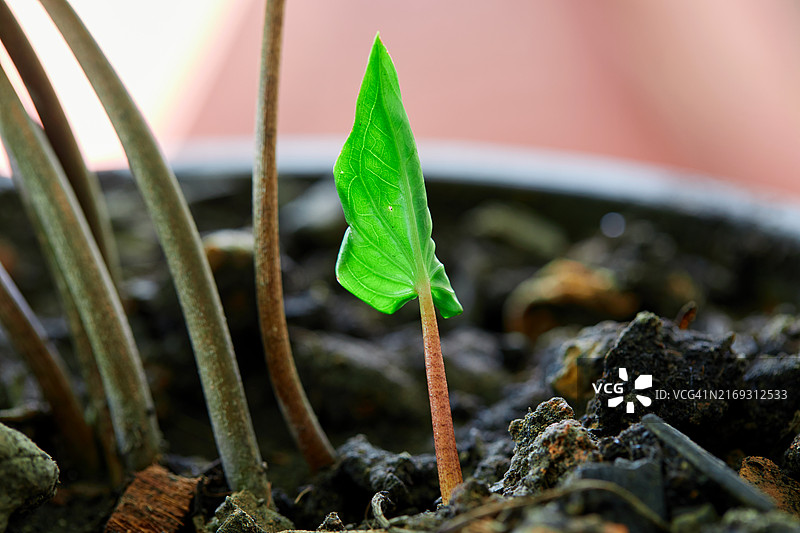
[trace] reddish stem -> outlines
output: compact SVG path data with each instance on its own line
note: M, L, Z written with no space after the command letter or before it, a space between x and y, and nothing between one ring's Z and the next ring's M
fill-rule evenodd
M423 336L426 373L431 410L435 450L441 495L444 505L449 502L453 489L463 481L456 444L443 357L441 349L435 310L429 286L427 290L419 291L419 296Z
M266 8L260 84L257 117L256 146L257 154L254 166L253 187L256 286L261 330L270 377L283 415L298 446L312 471L329 466L335 462L335 453L319 423L301 384L292 355L284 309L278 226L278 186L275 153L277 130L277 97L284 0L268 0Z

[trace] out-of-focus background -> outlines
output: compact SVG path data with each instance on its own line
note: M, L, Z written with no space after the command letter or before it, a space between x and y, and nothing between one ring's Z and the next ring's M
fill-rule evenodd
M604 2L561 0L473 2L408 0L403 2L287 0L278 122L281 140L322 140L341 144L352 125L355 99L372 40L378 30L396 63L407 111L420 144L442 140L464 142L467 149L498 144L522 149L605 156L677 168L742 185L760 194L800 199L800 4L790 0L748 2L672 0L660 1L608 0ZM72 0L74 6L109 57L144 112L168 155L179 160L193 153L209 153L209 145L244 153L252 142L264 0L140 0L136 2ZM120 166L124 158L111 128L71 56L36 1L7 0L42 56L86 153L96 169ZM11 70L3 52L3 68Z

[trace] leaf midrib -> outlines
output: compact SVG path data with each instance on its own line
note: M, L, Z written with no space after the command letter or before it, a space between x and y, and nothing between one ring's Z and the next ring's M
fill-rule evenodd
M369 114L361 140L361 153L367 152L372 153L367 147L367 135L370 127L373 123L373 116L379 104L389 126L389 135L392 141L392 145L397 152L399 180L403 213L406 220L406 225L410 230L411 257L408 252L407 243L403 242L394 231L387 231L397 247L403 254L412 270L412 287L416 292L417 284L425 277L421 275L425 271L416 223L416 213L411 200L411 188L405 162L398 147L396 131L388 115L383 92L382 65L378 65L379 70L374 98L369 104ZM381 221L384 227L393 228L373 196L368 193L367 197L377 218ZM363 230L360 235L377 249L379 253L400 269L405 270L404 266L398 265L394 257L386 252L384 248L374 243ZM365 170L362 156L358 159L359 167L358 179L365 185L364 180Z

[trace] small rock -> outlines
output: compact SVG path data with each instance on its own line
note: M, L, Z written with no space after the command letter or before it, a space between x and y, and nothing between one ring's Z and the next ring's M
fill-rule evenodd
M339 517L338 513L334 512L330 512L326 516L321 525L317 527L316 531L343 531L346 529L344 525Z
M787 440L800 431L800 416L795 416L800 409L800 395L795 393L797 384L800 380L800 356L782 354L775 356L769 355L757 357L745 374L743 379L747 388L756 392L760 397L745 404L746 413L743 417L756 426L760 441L764 435L770 435L775 442L784 445Z
M598 380L603 372L603 360L625 326L616 322L606 321L593 326L582 329L575 337L565 341L559 339L556 346L545 348L545 353L550 352L554 355L547 371L549 383L557 394L563 397L572 405L583 408L594 394L591 384Z
M673 510L673 518L671 524L671 529L673 533L695 533L700 530L704 526L718 521L718 516L713 505L709 503L697 506L680 508Z
M800 517L800 483L783 473L775 463L766 458L753 456L745 458L739 471L740 476L770 497L775 503L778 509Z
M260 527L253 518L240 508L228 510L224 516L223 521L218 528L213 531L216 533L269 533L268 531Z
M474 478L469 478L454 489L451 495L451 499L448 504L451 508L454 515L466 512L470 510L495 500L499 497L491 493L490 489L488 485Z
M477 328L459 328L442 336L441 341L442 351L446 359L448 384L451 389L467 391L489 400L497 400L503 385L509 381L509 377L503 366L502 354L499 341L497 337Z
M5 531L10 515L16 511L23 510L38 506L54 496L59 474L58 467L51 457L35 445L30 439L20 432L0 424L0 484L3 488L0 492L0 532Z
M567 533L627 533L631 531L626 525L607 521L597 514L589 514L585 516L576 516L564 511L557 501L550 504L525 508L521 522L510 531L517 533L529 532L534 533L556 532ZM488 523L484 531L503 531L498 523Z
M511 461L511 466L501 482L493 490L502 491L504 496L518 496L535 493L554 486L560 477L573 469L580 464L601 458L596 445L585 428L578 421L569 418L572 414L572 410L562 398L552 400L545 408L540 405L534 413L529 413L525 419L512 422L509 430L517 446Z
M662 531L667 529L667 525L664 520L638 501L637 494L629 494L615 484L598 480L576 480L569 486L563 488L564 493L559 496L558 501L566 513L575 516L597 516L607 523L624 525L626 531L636 532L643 531Z
M432 507L440 493L435 458L432 454L413 456L406 452L395 454L374 446L361 434L350 439L337 450L338 461L333 467L318 474L312 489L304 493L294 515L298 524L320 524L330 509L335 509L344 523L359 523L364 517L364 512L377 492L386 492L386 496L394 505L396 514L415 514Z
M468 433L456 437L459 446L462 468L468 471L472 471L472 478L485 484L492 486L503 478L510 466L510 459L513 455L514 444L508 434L500 435L495 432L486 432L473 427Z
M786 471L796 479L800 480L800 433L795 436L795 437L790 445L784 453L784 466Z
M419 420L430 416L424 380L412 375L403 365L403 354L391 352L375 342L322 332L314 332L298 328L292 330L293 350L299 373L310 400L323 424L345 429L356 424L380 423L384 419L395 421Z
M758 353L770 355L793 354L800 352L800 317L786 314L779 314L771 317L749 317L749 323L756 322L753 334L754 339L758 347Z
M537 437L550 425L563 420L574 419L574 411L564 399L559 397L555 397L541 403L537 407L533 412L529 411L523 419L519 419L513 420L509 426L508 431L511 437L514 441L517 447L529 447Z
M254 244L253 230L239 229L226 229L207 234L203 238L203 247L211 267L214 272L225 266L238 270L252 268Z
M621 458L634 461L644 459L659 465L663 476L663 489L667 508L671 510L673 519L681 508L690 513L707 504L712 505L715 512L721 514L731 507L747 505L751 502L761 506L772 505L768 498L743 481L721 461L704 451L684 435L670 427L671 435L663 438L653 430L654 424L648 422L658 419L653 415L646 415L642 422L633 425L615 437L600 439L599 448L605 462Z
M504 308L504 320L507 330L521 332L534 341L543 333L564 323L589 325L605 319L623 319L631 316L636 311L639 303L635 295L620 290L610 271L590 268L579 262L563 259L557 259L546 265L533 276L519 285L509 296Z
M391 519L391 527L388 531L404 531L409 532L413 531L422 532L429 532L441 530L442 524L446 519L446 511L450 506L441 506L437 512L425 512L413 515L405 515L397 516ZM381 529L371 529L376 532L384 531Z
M760 512L754 509L748 509L734 508L725 513L721 521L716 524L712 524L703 528L703 533L763 533L767 532L786 533L795 533L800 532L800 521L788 514L781 511Z
M619 458L613 463L587 463L579 466L571 475L565 485L569 485L573 480L584 479L594 479L612 482L634 495L663 520L667 518L667 511L660 463L650 459L641 459L634 462ZM612 519L607 515L602 515L607 519Z
M637 461L641 459L647 459L661 462L664 458L661 442L656 438L654 434L646 430L642 423L637 423L632 425L617 436L601 438L598 445L604 461L611 462L619 458L631 461Z
M257 499L249 492L244 490L226 497L225 501L218 507L212 520L206 529L219 533L272 533L294 528L292 522L272 509L266 501Z

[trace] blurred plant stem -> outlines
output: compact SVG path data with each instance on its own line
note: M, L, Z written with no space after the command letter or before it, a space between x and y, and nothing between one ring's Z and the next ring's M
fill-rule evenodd
M217 446L228 482L234 490L248 489L258 497L269 498L269 486L247 406L230 336L208 262L202 248L198 232L174 175L168 166L143 118L119 78L86 28L65 0L40 0L77 59L106 111L126 153L134 177L145 201L166 257L186 320L198 366Z
M0 0L0 39L8 52L36 108L45 129L44 133L59 161L73 189L116 287L120 286L121 277L118 257L105 204L95 174L89 171L58 99L33 49L4 0ZM123 480L123 468L118 453L114 431L105 391L89 339L84 328L76 305L36 216L24 189L24 184L17 175L15 181L29 219L34 226L40 246L58 290L69 327L74 351L79 365L89 401L88 418L101 445L110 482L117 487Z
M73 390L63 361L53 345L46 340L46 335L43 328L4 267L0 263L0 322L6 331L13 346L26 362L39 384L43 397L49 404L54 421L63 437L72 456L82 466L91 473L97 470L99 463L98 454L91 429L84 418L80 404Z
M0 0L0 38L32 100L42 123L46 135L76 196L116 287L121 280L119 260L106 207L96 175L89 171L59 100L36 54L14 16L4 0Z
M32 225L41 251L57 289L68 325L73 348L88 396L89 406L86 417L91 425L102 447L108 477L112 486L118 486L123 482L124 468L119 455L111 416L101 375L94 356L91 344L81 319L77 306L56 258L53 249L49 246L46 233L39 220L15 161L12 158L11 163L13 179L27 217ZM45 143L44 134L37 131Z
M152 463L158 454L159 436L153 406L131 330L125 318L119 298L71 189L50 147L42 139L25 111L4 70L0 69L0 133L10 158L14 161L31 203L79 312L98 364L108 399L118 446L128 468L138 470Z
M259 90L257 104L256 154L253 173L253 199L254 249L257 295L261 330L271 382L283 414L296 443L313 471L332 464L335 460L334 452L311 407L298 376L290 345L284 308L278 225L278 195L277 172L275 156L279 70L284 4L284 0L267 0L262 46Z

